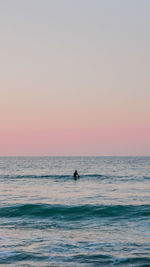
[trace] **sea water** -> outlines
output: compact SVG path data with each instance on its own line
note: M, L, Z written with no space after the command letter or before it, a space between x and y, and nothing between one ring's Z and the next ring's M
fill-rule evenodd
M4 157L0 159L0 266L45 266L61 267L90 266L150 266L150 157ZM80 179L74 180L72 174L76 168L80 175Z

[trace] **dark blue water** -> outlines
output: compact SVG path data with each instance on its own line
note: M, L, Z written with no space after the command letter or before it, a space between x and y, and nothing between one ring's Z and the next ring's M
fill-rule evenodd
M20 157L4 158L0 157L0 265L5 266L62 266L66 267L77 266L150 266L150 157ZM71 175L76 168L80 175L80 179L75 181Z

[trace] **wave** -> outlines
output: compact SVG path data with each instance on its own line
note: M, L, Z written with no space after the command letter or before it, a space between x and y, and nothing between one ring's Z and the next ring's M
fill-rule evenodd
M68 178L73 179L73 175L54 175L50 174L44 175L37 175L32 174L28 175L2 175L0 176L1 178L16 179L26 179L30 178L37 179L43 178L44 180L44 178L55 179L64 179ZM86 175L81 175L80 178L107 178L108 176L97 174L84 174Z
M100 218L105 218L109 217L123 219L141 218L150 216L150 205L87 205L75 206L63 205L43 204L22 204L24 205L5 206L0 208L0 217L32 217L44 219L42 218L48 218L66 220L82 220Z
M143 179L148 180L150 180L150 176L143 176Z
M30 174L14 175L9 174L7 175L0 175L0 179L7 179L11 180L20 179L44 179L61 180L69 180L73 179L73 175L64 174L62 175L44 174L38 175L34 174ZM149 176L138 177L132 176L109 175L103 174L86 174L82 175L81 173L80 177L81 179L85 179L89 180L91 179L102 180L106 179L113 181L114 179L114 181L118 180L122 182L132 181L133 180L138 181L147 180L147 182L150 178Z
M45 261L45 265L42 264L42 266L62 266L58 264L58 259L61 264L65 267L64 263L68 266L79 266L83 263L91 266L144 266L142 267L150 266L150 257L145 255L141 256L132 256L124 258L118 257L113 256L112 254L96 253L82 253L84 252L77 253L73 252L72 254L63 255L64 249L63 251L64 246L62 244L62 253L61 257L56 254L58 253L53 253L53 251L52 251L49 256L47 253L32 252L24 250L18 249L18 250L4 251L0 252L0 265L2 264L4 266L9 265L7 264L13 263L15 267L16 266L29 266L28 264L26 265L22 264L22 260L23 261L33 262L39 266L41 261L43 264ZM52 260L53 261L53 265L47 265L46 263L51 261ZM75 262L75 265L71 264Z

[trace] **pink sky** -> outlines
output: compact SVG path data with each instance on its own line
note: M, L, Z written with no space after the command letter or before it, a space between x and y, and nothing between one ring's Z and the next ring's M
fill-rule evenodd
M113 1L80 1L74 2L67 0L62 4L45 0L45 5L40 1L24 1L20 4L19 0L1 2L0 12L2 23L2 32L0 37L1 57L0 100L0 156L31 155L133 155L150 155L150 78L149 74L150 64L150 53L149 49L150 41L149 33L150 19L148 9L148 1L136 1L136 6L128 0L120 5L118 0Z

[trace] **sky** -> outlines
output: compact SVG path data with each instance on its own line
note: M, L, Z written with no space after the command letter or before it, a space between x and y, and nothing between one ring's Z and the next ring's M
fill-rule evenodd
M150 18L149 14L150 6L150 0L34 0L0 0L0 156L115 156L150 156L150 150Z

